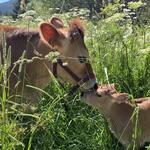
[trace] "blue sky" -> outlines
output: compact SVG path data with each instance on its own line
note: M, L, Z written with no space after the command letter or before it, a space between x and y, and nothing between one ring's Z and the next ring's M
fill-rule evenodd
M0 3L6 2L10 0L0 0Z

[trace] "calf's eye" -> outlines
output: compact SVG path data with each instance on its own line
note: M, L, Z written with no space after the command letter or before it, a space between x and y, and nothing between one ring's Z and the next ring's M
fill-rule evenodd
M79 56L78 58L81 64L82 63L86 63L87 59L85 56Z
M98 97L102 97L102 95L100 93L96 92L96 94Z

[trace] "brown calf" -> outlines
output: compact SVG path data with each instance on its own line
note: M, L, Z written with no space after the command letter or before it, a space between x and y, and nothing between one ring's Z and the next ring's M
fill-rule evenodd
M84 28L81 19L74 19L69 22L69 27L66 28L63 23L59 18L54 17L48 22L44 22L40 24L38 30L29 30L16 27L4 26L0 26L0 31L4 32L6 36L7 50L8 52L8 47L11 47L11 65L8 71L9 83L10 91L13 93L17 91L22 96L32 101L36 100L39 95L40 94L25 85L31 85L42 89L46 87L48 83L51 78L50 72L54 73L58 77L65 81L70 83L75 86L78 85L83 91L88 89L93 88L96 82L95 76L91 67L89 63L89 56L87 48L84 42ZM52 61L50 61L45 57L48 53L54 51L60 52L56 63L52 63ZM0 51L2 57L4 47L2 47L2 36L0 39ZM20 60L24 52L24 61ZM4 63L3 57L1 62Z
M97 93L92 92L88 92L84 93L82 97L83 99L86 103L95 107L104 114L104 116L107 120L110 126L110 128L113 133L123 145L127 148L133 148L135 145L135 149L137 149L143 146L145 142L150 142L150 98L147 98L135 99L132 104L128 99L128 94L126 93L117 93L113 85L108 86L104 85L105 86L100 86L97 91ZM136 128L139 131L135 132ZM134 134L134 139L133 137Z

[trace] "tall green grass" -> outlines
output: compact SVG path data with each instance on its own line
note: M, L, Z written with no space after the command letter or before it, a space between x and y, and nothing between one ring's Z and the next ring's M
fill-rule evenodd
M38 100L38 105L35 110L30 114L24 111L25 104L22 104L18 110L15 106L7 109L6 104L9 97L8 91L5 85L6 83L7 77L5 65L2 65L0 74L1 84L3 85L1 91L1 109L2 107L0 118L0 148L3 150L43 150L113 150L121 150L123 147L111 133L107 123L100 112L89 106L88 106L81 101L79 92L78 94L71 96L65 96L70 87L66 85L66 90L62 89L55 81L52 81L43 93L43 97ZM113 23L109 23L102 21L95 23L88 21L87 26L87 30L85 42L90 52L91 62L95 71L99 84L108 83L116 83L118 90L122 92L129 92L133 98L140 97L150 96L150 43L150 37L149 35L150 29L148 25L142 28L135 25L135 31L129 24L122 26ZM106 76L105 69L107 69L108 77ZM5 51L5 46L2 47Z
M97 25L89 28L89 36L87 40L88 46L91 50L91 57L96 74L98 79L100 83L106 83L106 78L104 68L107 68L108 72L109 79L111 83L113 82L117 84L120 91L128 92L134 96L132 97L138 97L149 96L150 78L149 79L150 71L150 65L149 60L150 62L149 43L149 26L141 28L137 27L139 26L134 26L135 30L132 30L132 26L120 26L113 23L109 23L101 22Z

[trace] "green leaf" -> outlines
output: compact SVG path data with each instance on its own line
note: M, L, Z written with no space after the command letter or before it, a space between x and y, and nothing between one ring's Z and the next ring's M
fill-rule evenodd
M137 9L145 4L141 1L137 1L139 2L130 2L128 3L128 7L131 9Z

